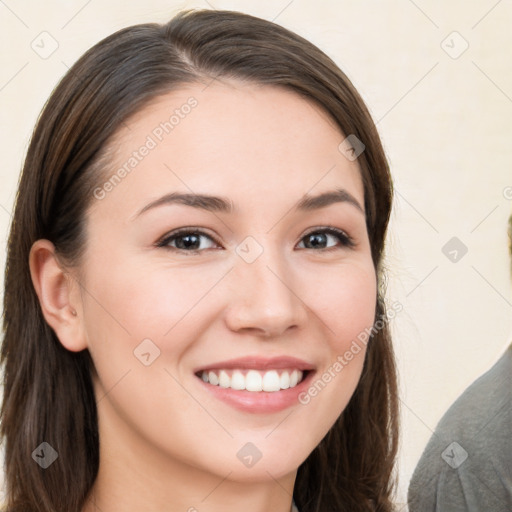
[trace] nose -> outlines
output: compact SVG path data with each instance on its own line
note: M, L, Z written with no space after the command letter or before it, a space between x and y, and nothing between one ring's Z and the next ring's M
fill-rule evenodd
M229 304L225 317L228 326L232 331L252 333L267 338L273 338L281 336L289 330L300 328L306 323L307 311L305 303L300 296L297 279L292 278L293 273L285 266L282 255L271 254L270 250L266 250L251 264L239 257L231 274Z

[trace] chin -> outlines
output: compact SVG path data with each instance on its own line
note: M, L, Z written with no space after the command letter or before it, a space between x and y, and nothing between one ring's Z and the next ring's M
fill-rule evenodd
M278 437L273 441L265 440L250 442L238 443L234 458L228 457L222 468L224 475L230 471L229 479L233 481L246 482L268 482L269 480L280 479L288 475L295 474L298 468L310 454L315 446L309 447L301 446L285 447ZM289 434L292 436L297 434Z

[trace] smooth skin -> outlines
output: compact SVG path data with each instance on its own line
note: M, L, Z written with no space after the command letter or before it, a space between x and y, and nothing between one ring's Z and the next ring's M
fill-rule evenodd
M38 240L31 249L30 270L45 318L68 351L90 350L97 372L93 380L98 404L100 440L100 470L84 512L101 512L153 510L201 512L289 512L297 469L326 434L351 398L361 375L365 351L361 350L306 406L299 403L272 414L244 412L212 397L193 370L220 361L247 356L294 356L313 364L319 379L362 331L374 324L376 283L364 213L364 190L357 161L349 161L337 148L345 137L322 109L288 89L231 81L216 81L210 85L191 85L158 98L123 125L110 145L109 164L104 176L106 181L145 143L156 127L193 96L198 104L102 199L94 198L87 214L87 249L79 268L64 267L49 240ZM210 194L230 199L237 211L213 212L181 204L164 204L137 215L147 204L171 192ZM312 211L294 211L299 199L342 188L360 205L343 200ZM133 353L144 339L150 339L161 353L149 366L144 365ZM195 250L184 243L183 235L157 245L176 228L192 227L205 233L192 240ZM236 454L249 441L263 454L253 467L245 467ZM260 246L263 252L250 264L235 249L251 236L251 251ZM328 225L343 231L354 242L352 247L339 237L321 230Z

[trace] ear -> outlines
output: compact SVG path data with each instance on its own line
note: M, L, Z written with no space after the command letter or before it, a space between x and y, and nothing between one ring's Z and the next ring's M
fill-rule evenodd
M70 351L78 352L87 348L86 338L83 331L83 325L82 302L78 283L60 263L57 256L54 245L49 240L39 239L32 245L29 257L29 262L31 277L45 320L54 331L62 345Z

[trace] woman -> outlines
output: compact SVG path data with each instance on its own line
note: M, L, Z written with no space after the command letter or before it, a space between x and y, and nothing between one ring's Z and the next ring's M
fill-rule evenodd
M1 429L5 441L8 511L232 511L341 511L392 510L393 467L397 446L397 394L395 369L383 292L382 257L393 192L388 166L376 129L363 102L348 79L328 57L306 40L272 23L233 11L200 11L180 13L166 25L146 24L125 28L94 46L69 70L51 96L35 128L22 174L9 241L5 285L3 362L5 371Z

